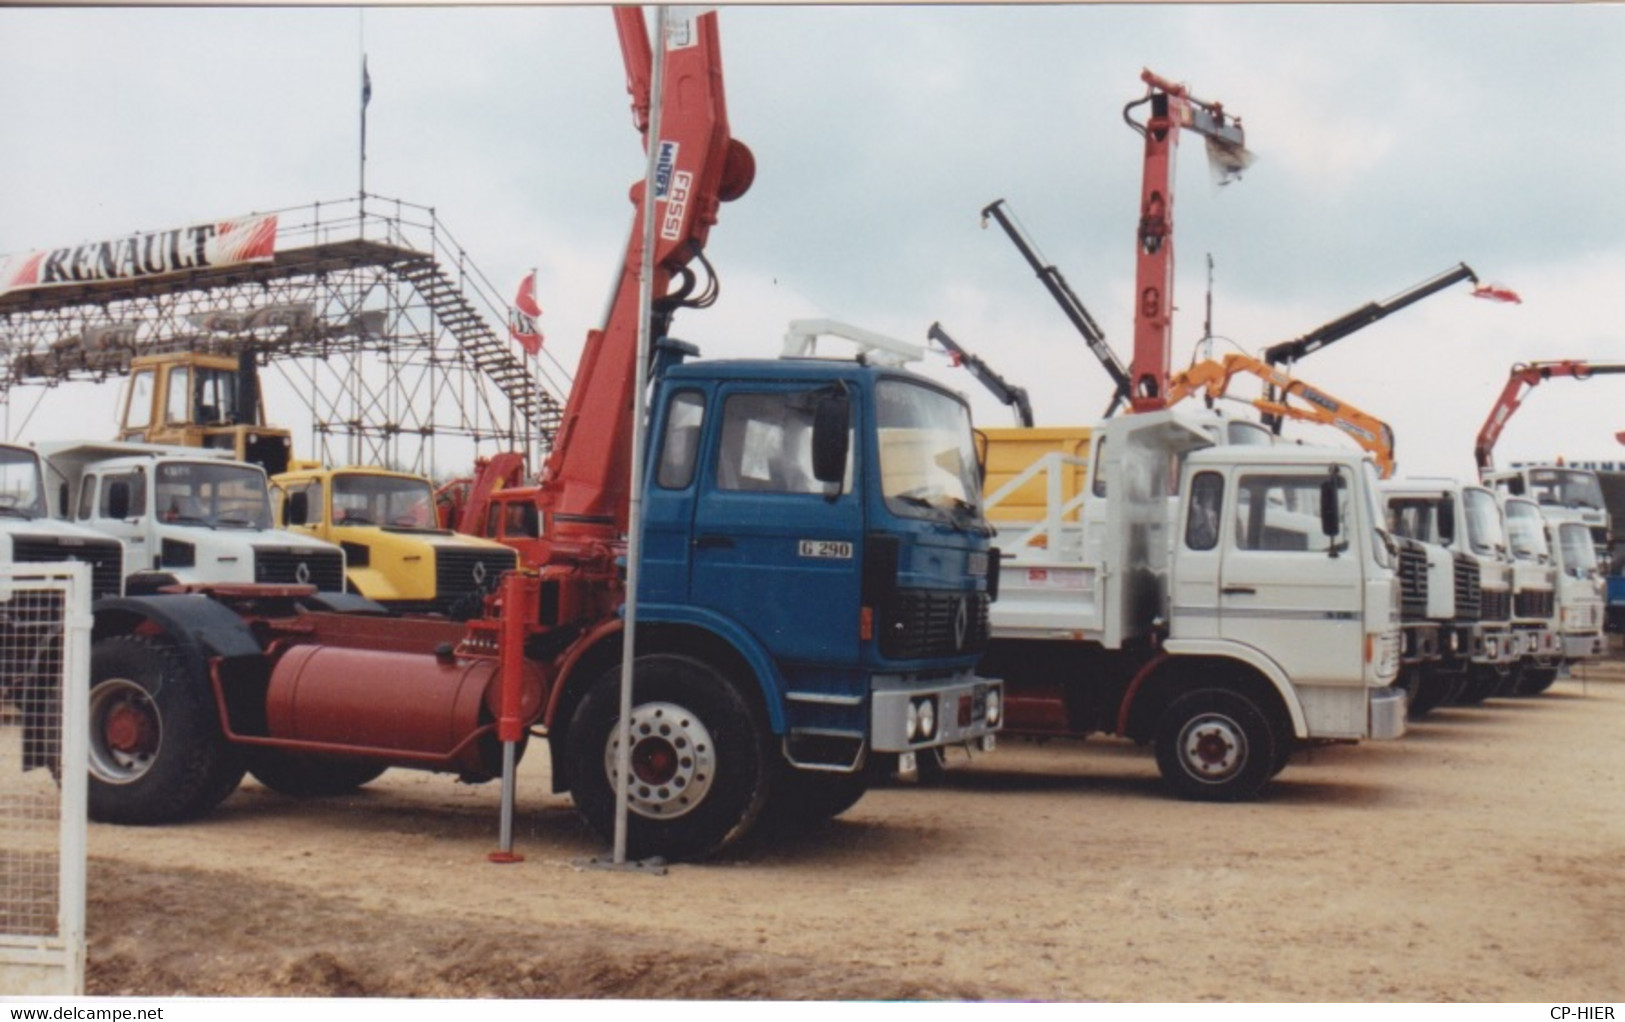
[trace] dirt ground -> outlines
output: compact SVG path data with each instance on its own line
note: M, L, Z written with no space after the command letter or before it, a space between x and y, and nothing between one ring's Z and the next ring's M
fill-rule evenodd
M1165 796L1148 751L1112 741L1034 745L1009 741L932 789L906 784L872 792L848 814L794 843L755 843L713 864L672 866L664 875L586 868L606 848L547 787L545 755L530 755L520 773L516 838L523 863L494 866L499 790L396 769L351 797L298 803L248 781L212 817L183 827L90 827L88 993L100 995L742 999L973 999L1155 1001L1609 1001L1625 991L1625 662L1593 665L1542 696L1434 712L1400 741L1318 750L1293 762L1258 803L1208 806Z

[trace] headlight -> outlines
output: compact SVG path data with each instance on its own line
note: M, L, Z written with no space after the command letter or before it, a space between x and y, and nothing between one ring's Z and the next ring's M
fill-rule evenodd
M987 693L985 716L986 723L990 726L996 726L1000 723L1001 708L999 691L991 690Z
M915 701L909 701L906 713L905 735L906 741L913 742L919 735L919 703Z
M928 740L934 737L936 732L936 711L933 699L928 698L917 701L917 712L913 715L917 718L918 730L918 735L921 739Z

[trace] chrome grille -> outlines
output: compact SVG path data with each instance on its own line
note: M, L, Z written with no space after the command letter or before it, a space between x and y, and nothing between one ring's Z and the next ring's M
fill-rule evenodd
M341 592L345 589L343 557L338 551L316 550L299 550L292 548L260 548L255 549L254 571L256 583L281 584L313 584L322 592Z
M13 560L20 563L78 561L90 564L92 569L92 599L119 595L122 591L122 546L117 540L77 539L67 542L55 537L13 537Z

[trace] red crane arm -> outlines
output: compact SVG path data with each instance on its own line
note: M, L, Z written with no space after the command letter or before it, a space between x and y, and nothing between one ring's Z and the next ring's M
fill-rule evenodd
M1625 373L1625 364L1593 363L1577 360L1564 360L1513 365L1508 380L1477 435L1474 452L1476 464L1481 474L1493 468L1492 454L1499 437L1510 417L1520 406L1527 392L1543 381L1553 377L1570 377L1583 380L1595 375Z
M653 256L653 337L663 335L677 306L703 304L707 299L690 297L695 277L688 265L699 256L721 203L744 195L755 174L750 150L730 136L716 17L713 10L674 23L666 34L659 139L648 138L652 54L640 8L619 6L615 11L637 126L656 150L655 249ZM644 181L630 189L636 213L604 326L589 332L554 447L541 476L540 504L550 515L562 553L583 543L613 543L626 532L629 512L633 392L636 376L640 269L642 258Z
M1244 165L1244 135L1239 119L1227 116L1221 105L1194 98L1184 85L1172 83L1145 69L1140 76L1147 86L1147 95L1124 109L1125 120L1143 135L1145 145L1142 192L1137 241L1134 346L1131 368L1131 409L1136 412L1152 411L1167 407L1172 325L1174 256L1173 241L1173 169L1180 129L1191 130L1209 139L1210 148L1235 154L1237 166ZM1150 114L1143 126L1128 117L1128 109L1149 102Z

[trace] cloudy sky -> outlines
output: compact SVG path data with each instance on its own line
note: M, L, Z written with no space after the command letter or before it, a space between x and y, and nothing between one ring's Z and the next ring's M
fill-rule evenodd
M715 308L679 315L674 332L714 355L775 355L788 320L830 316L919 343L934 320L1032 395L1041 426L1086 423L1105 409L1111 384L1001 230L980 225L979 210L1004 197L1128 362L1142 144L1121 118L1147 67L1242 116L1257 162L1242 181L1221 189L1209 178L1198 139L1188 136L1177 168L1175 365L1189 361L1201 335L1210 255L1216 352L1258 350L1462 263L1522 296L1517 306L1475 300L1461 284L1313 356L1299 375L1394 425L1402 473L1471 475L1473 438L1516 361L1625 357L1625 5L727 6L720 18L732 130L756 153L755 187L724 210L707 249L723 288ZM432 207L487 276L510 287L536 265L549 351L572 370L585 331L597 323L631 221L626 189L644 172L611 15L606 8L0 9L0 253L13 253L354 195L358 188L359 66L365 51L374 90L368 121L367 191ZM1535 391L1501 439L1497 462L1554 457L1625 460L1625 378L1551 381ZM982 424L1007 425L1011 416L962 370L935 356L925 371L968 392ZM87 391L66 387L43 404L24 439L41 439L72 406L82 427ZM1340 442L1329 430L1288 427L1301 438Z

